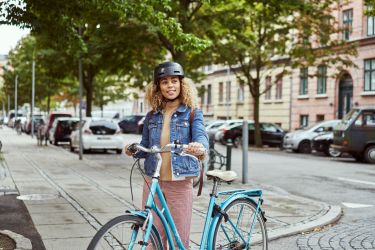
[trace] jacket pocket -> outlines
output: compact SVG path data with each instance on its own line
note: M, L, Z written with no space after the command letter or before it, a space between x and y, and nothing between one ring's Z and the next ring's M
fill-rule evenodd
M188 144L190 141L191 136L190 135L190 125L188 120L179 120L176 122L176 126L178 138L180 142L184 144Z

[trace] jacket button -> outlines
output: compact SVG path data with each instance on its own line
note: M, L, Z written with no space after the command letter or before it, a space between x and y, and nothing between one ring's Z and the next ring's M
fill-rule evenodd
M174 117L177 117L177 114L174 114Z
M179 176L179 173L176 173L177 176Z
M172 158L175 160L176 160L176 157Z

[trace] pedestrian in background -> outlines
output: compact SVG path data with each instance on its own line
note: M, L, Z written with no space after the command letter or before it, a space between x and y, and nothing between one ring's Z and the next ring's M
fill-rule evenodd
M199 160L203 160L208 150L208 136L205 130L202 111L197 108L197 91L194 85L184 77L184 72L182 66L175 62L166 62L157 66L154 70L154 81L147 86L145 99L149 104L152 109L146 116L142 136L141 145L148 148L156 145L161 147L169 143L173 143L177 141L183 144L188 144L188 148L184 152L197 156ZM201 162L190 157L185 157L167 152L161 153L162 159L162 166L160 172L160 186L165 196L169 208L185 248L189 249L189 241L192 212L193 184L192 186L193 178L199 175ZM144 170L147 175L143 190L143 202L142 206L144 207L147 197L149 184L156 168L156 156L153 154L148 154L144 152L138 152L133 156L137 158L145 158ZM159 232L162 232L162 239L165 247L167 242L161 222L158 217L154 214L155 222ZM129 145L125 145L125 154L132 155L128 150ZM159 200L155 201L160 205Z

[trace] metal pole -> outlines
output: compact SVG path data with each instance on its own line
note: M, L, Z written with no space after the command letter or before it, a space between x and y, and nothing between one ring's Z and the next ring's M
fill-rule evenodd
M10 96L8 93L8 106L7 115L9 118L10 106ZM8 122L9 122L9 121L8 120Z
M15 118L14 122L15 121L13 125L13 127L15 127L14 124L15 125L17 118L18 111L17 108L17 91L18 79L18 75L16 75L15 80Z
M82 103L83 85L82 64L82 61L81 56L80 54L78 66L79 76L79 118L80 122L79 129L79 160L82 160L83 149L82 136ZM82 32L80 26L79 29L79 35L82 36Z
M33 59L32 64L32 97L31 114L31 135L32 139L34 135L34 121L33 116L34 112L35 98L35 62Z
M226 158L227 156L226 161L226 171L230 171L231 169L231 161L232 145L233 147L232 140L230 139L228 139L226 146L226 155L227 153Z
M246 120L243 121L242 136L243 134L242 138L243 146L242 144L243 154L242 175L242 183L244 184L248 183L248 141L249 137L248 132L248 121Z

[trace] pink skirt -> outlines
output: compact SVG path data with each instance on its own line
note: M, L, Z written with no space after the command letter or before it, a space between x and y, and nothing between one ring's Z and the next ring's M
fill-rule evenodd
M168 207L171 213L173 219L175 223L177 230L186 249L189 249L189 242L192 213L193 190L192 179L186 179L188 180L174 181L159 181L160 186L167 202ZM164 247L166 250L167 239L166 234L164 230L161 222L157 215L153 211L154 223L158 230L161 235ZM142 206L144 208L148 193L148 186L144 182L143 191L143 197ZM158 207L161 208L160 202L158 198L156 198L155 201ZM150 183L151 177L146 177L147 183ZM177 247L176 242L175 245Z

